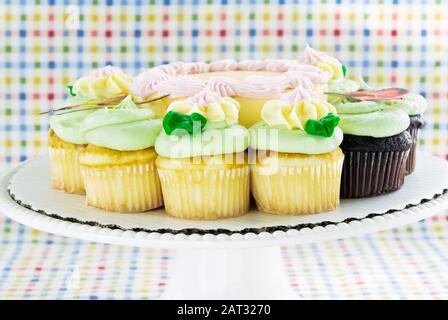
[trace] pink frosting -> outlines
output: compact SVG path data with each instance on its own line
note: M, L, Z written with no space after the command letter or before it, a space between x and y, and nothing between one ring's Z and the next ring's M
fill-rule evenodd
M172 97L185 97L194 95L206 87L206 82L196 77L189 75L181 75L179 76L170 78L157 84L154 90L158 92L168 94Z
M283 90L280 86L276 85L270 85L262 81L250 81L250 76L244 81L234 79L226 77L212 77L207 83L207 87L212 90L218 93L222 96L238 96L250 98L268 97L272 97L279 96Z
M218 93L209 89L210 88L205 88L193 96L185 100L185 102L191 105L201 106L205 106L210 104L214 102L220 102L222 98L222 96Z
M288 88L290 87L290 80L282 74L282 75L272 77L268 77L256 75L247 76L246 81L249 82L258 87L265 87L274 88L278 91L283 91Z
M285 72L287 71L297 63L293 60L279 59L268 59L266 60L265 61L265 65L264 70L266 71L281 72Z
M220 60L212 62L209 64L209 68L210 72L228 71L232 71L237 70L238 66L238 64L235 60L229 59L222 59L224 60Z
M295 72L299 73L305 77L310 79L314 84L323 84L327 83L330 79L330 75L326 72L319 68L315 67L311 65L301 64L297 64L295 65L289 69L289 72Z
M315 64L321 61L326 59L331 58L327 53L314 49L307 45L307 47L299 58L298 61L303 64Z
M316 85L326 84L329 80L329 74L318 68L308 64L301 64L293 60L275 60L271 59L263 60L244 60L239 62L229 59L213 62L209 64L202 62L187 63L183 62L176 62L147 70L135 77L131 90L134 95L143 99L156 92L162 92L177 97L194 96L207 88L207 92L215 92L222 96L239 96L251 98L268 97L278 97L285 89L299 87L310 90ZM199 73L226 71L234 70L247 71L264 71L283 72L277 77L250 76L243 80L238 80L227 77L213 77L207 80L199 79L188 75ZM308 62L327 55L308 47L302 56L303 60ZM114 69L106 69L103 73L110 72Z
M104 67L92 70L89 74L89 76L96 78L99 78L111 76L111 75L116 74L123 73L123 71L119 68L108 65Z
M209 64L202 62L194 62L192 63L186 63L186 69L188 70L187 74L205 73L209 72L209 68L210 68Z
M140 98L140 99L144 99L156 92L156 87L161 83L171 78L177 77L169 73L172 72L172 69L166 66L160 66L148 70L136 76L131 86L131 90L132 94Z
M226 77L211 77L207 82L207 88L208 88L213 91L218 93L219 95L223 97L236 95L236 92L234 88L235 83L230 78Z
M265 69L266 64L266 60L243 60L239 62L238 61L238 65L237 70L246 71L261 71Z
M188 70L185 63L180 61L176 61L169 64L162 65L155 68L159 68L162 71L169 75L174 76L176 76L182 74L188 74Z
M304 100L312 98L314 96L312 91L309 90L302 87L303 86L298 86L293 90L287 93L282 94L281 98L280 99L287 101L289 104L294 105L299 103Z
M312 80L308 77L304 76L301 72L288 71L282 76L288 80L289 88L294 88L299 87L299 86L308 90L312 90L314 87Z

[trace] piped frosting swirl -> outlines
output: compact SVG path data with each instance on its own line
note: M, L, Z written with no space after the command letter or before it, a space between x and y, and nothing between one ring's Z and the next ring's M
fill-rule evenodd
M271 100L267 101L263 107L261 114L261 118L270 126L274 126L278 125L285 126L289 129L297 128L303 131L307 122L309 119L317 120L323 117L329 113L336 113L336 109L329 103L314 96L312 92L299 86L295 89L282 95L280 99Z
M332 57L326 53L313 49L308 44L306 48L299 59L299 63L305 64L312 65L319 68L329 74L330 78L333 80L339 80L344 78L344 73L341 62L335 58Z
M239 96L249 98L264 98L279 97L285 90L294 88L299 84L304 87L319 86L328 82L330 78L329 73L316 66L301 64L294 60L287 60L283 59L249 60L237 61L226 59L207 64L202 62L187 63L177 62L152 68L138 75L132 85L132 93L141 99L145 99L155 93L166 93L173 97L187 97L198 93L205 88L214 89L222 96ZM206 79L201 79L193 76L194 74L212 72L224 72L226 71L255 71L278 72L283 74L272 77L249 76L244 79L234 79L227 77L219 76Z
M100 98L106 98L125 93L127 95L130 91L130 87L133 81L133 78L125 73L120 68L109 66L91 71L88 75L80 78L73 84L73 91L77 96L95 99Z
M180 100L172 102L166 112L173 111L183 114L189 115L193 113L198 113L204 116L208 122L215 123L224 122L228 125L237 123L238 119L238 114L240 107L239 103L230 97L223 97L216 92L206 88L195 95L185 100Z

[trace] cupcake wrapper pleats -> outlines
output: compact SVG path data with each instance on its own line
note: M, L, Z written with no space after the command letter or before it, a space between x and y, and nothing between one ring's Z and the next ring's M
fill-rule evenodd
M378 195L390 192L399 189L403 184L406 171L406 162L409 154L409 150L404 151L365 152L355 151L346 151L345 154L344 168L342 174L341 198L358 198Z
M82 173L84 178L86 190L86 203L88 205L109 211L126 212L138 212L147 211L159 207L163 205L163 200L159 180L155 166L154 160L149 163L143 163L114 166L101 166L95 167L85 166L81 166Z
M329 161L325 160L318 161L314 164L306 159L302 162L298 162L295 166L288 166L282 163L282 159L278 159L278 170L270 170L258 164L251 166L252 180L252 192L259 210L268 213L286 215L304 215L333 210L339 206L340 183L343 160L342 151L340 155Z
M69 193L84 195L85 194L85 190L83 178L81 172L79 161L79 156L80 152L83 148L83 146L77 146L72 148L58 148L48 147L49 153L51 172L51 181L53 188Z
M190 167L181 170L157 166L162 188L166 213L177 218L188 219L205 219L209 220L236 217L240 216L246 213L249 208L250 190L250 171L248 164L233 167L219 168L203 168L195 169ZM164 159L165 162L170 160Z
M419 128L415 126L411 126L407 129L410 134L412 139L412 142L406 164L406 174L408 175L412 173L415 169L416 163L416 152L418 141L418 135L420 128Z

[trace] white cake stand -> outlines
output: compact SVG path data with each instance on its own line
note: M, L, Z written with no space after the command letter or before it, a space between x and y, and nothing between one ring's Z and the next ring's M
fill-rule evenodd
M448 209L448 162L425 154L418 154L418 165L414 173L406 178L405 185L397 192L377 197L342 201L340 208L330 213L298 217L278 216L261 213L254 210L242 217L219 221L189 221L167 217L162 209L146 213L132 214L110 213L84 206L84 197L55 191L50 187L48 157L41 157L24 163L0 176L0 211L18 222L36 229L59 235L96 242L133 246L177 249L172 278L162 298L169 299L288 299L299 298L290 287L283 267L280 246L309 243L323 240L344 238L396 227L423 219Z

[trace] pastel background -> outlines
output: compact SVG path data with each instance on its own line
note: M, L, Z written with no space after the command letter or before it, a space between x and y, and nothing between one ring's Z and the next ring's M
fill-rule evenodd
M448 2L440 0L412 1L397 0L385 1L365 0L279 1L168 1L101 1L18 1L4 0L0 5L0 165L5 167L46 152L47 117L37 115L62 100L67 92L64 87L93 68L113 64L134 75L145 68L176 60L207 61L223 58L297 58L306 43L335 55L349 67L350 72L361 75L373 85L405 87L423 94L430 100L431 107L426 116L428 124L421 134L420 144L422 149L448 159L448 23ZM448 236L447 215L443 214L422 223L388 232L342 241L285 249L285 263L297 292L309 298L448 298ZM98 245L57 237L30 230L0 216L0 298L154 298L162 291L169 275L170 252Z

